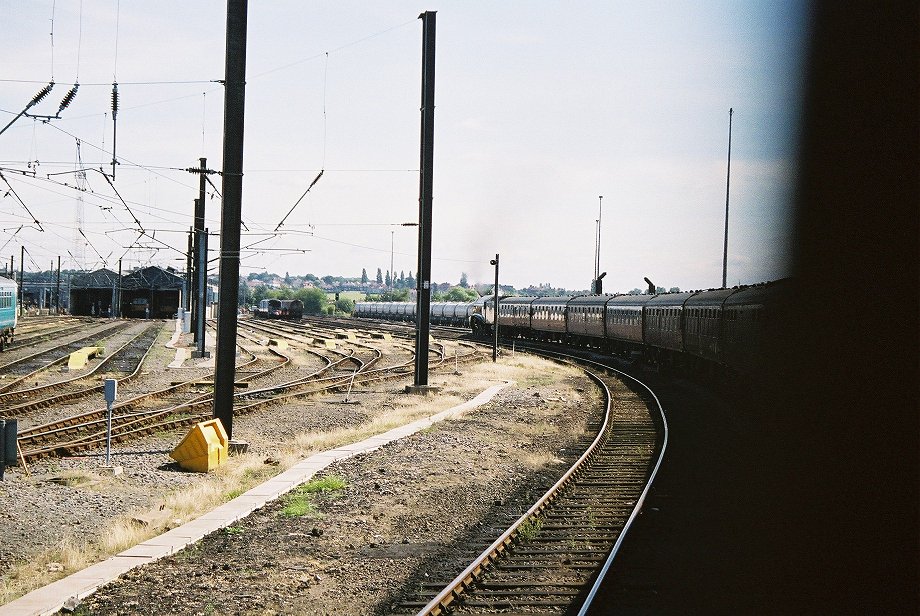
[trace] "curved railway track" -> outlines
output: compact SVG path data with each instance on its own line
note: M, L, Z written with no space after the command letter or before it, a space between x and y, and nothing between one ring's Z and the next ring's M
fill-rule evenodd
M109 354L91 369L72 378L33 387L15 390L15 386L28 380L47 366L16 379L0 389L0 418L16 417L36 409L49 407L66 402L70 402L104 390L100 382L103 374L116 374L123 375L120 380L129 381L137 375L159 332L159 326L150 325ZM48 395L56 391L70 389L62 393Z
M585 371L605 392L607 408L595 439L565 475L536 503L428 601L424 592L401 603L395 612L423 615L489 613L544 614L585 614L631 523L637 517L666 450L668 425L655 395L638 381L605 365L580 359L576 363L592 366ZM429 578L437 580L438 572L428 573ZM425 585L426 590L441 585Z
M0 365L0 375L7 376L17 376L28 375L64 362L66 361L71 353L89 344L108 339L131 325L127 322L116 322L94 332L73 340L61 344ZM7 391L16 384L6 383L0 387L0 392Z
M391 366L376 368L384 353L377 349L365 344L360 357L353 349L346 351L335 349L324 350L329 356L310 349L305 350L323 358L325 365L305 376L235 393L233 414L241 414L330 391L346 391L356 383L366 384L405 377L406 372L412 370L414 359ZM204 386L209 389L206 379L214 377L212 372L210 377L199 378L156 391L140 395L113 407L112 442L122 442L156 432L189 426L212 416L212 392L189 391ZM92 450L103 445L106 438L106 410L100 409L39 426L20 432L19 443L26 461L56 455L72 455ZM237 367L237 382L252 382L264 378L290 362L290 355L269 346L267 351L277 358L275 365L260 365L261 360L251 353L251 359ZM454 365L454 361L469 361L479 355L471 344L462 358L446 358L442 346L431 369Z

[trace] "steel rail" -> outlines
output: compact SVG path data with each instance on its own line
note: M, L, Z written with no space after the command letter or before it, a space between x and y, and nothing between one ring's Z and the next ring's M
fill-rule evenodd
M116 334L127 327L128 323L117 323L100 331L89 334L81 338L61 344L56 346L10 362L0 366L0 373L6 373L12 368L26 362L38 359L43 355L52 353L71 345L77 345L93 338L104 340ZM57 358L39 368L39 370L66 360L69 354L67 354L63 357ZM4 391L8 386L0 387L0 392ZM99 338L102 333L106 335Z
M578 360L615 372L618 376L627 378L645 390L653 399L657 408L662 434L662 444L658 456L648 480L622 530L618 536L610 553L601 568L579 611L577 616L585 616L592 605L593 601L614 561L623 542L640 513L662 463L667 449L669 433L666 414L660 401L652 389L635 377L606 364L583 358ZM548 350L549 355L555 353Z
M522 515L427 604L418 612L417 616L436 616L444 613L455 600L468 588L479 579L484 571L512 545L522 525L538 515L551 503L597 449L604 438L610 421L611 396L609 390L600 378L589 371L584 372L599 385L606 396L606 406L602 423L595 438L586 450L556 483L526 512Z
M584 372L605 392L606 401L603 421L595 438L585 451L569 469L528 511L521 516L471 563L419 611L417 616L439 615L447 612L452 604L469 588L479 580L513 545L521 527L547 510L557 498L578 476L606 440L611 420L611 394L608 387L598 375L583 367ZM550 351L543 353L565 362L587 364L629 379L650 393L656 405L663 435L658 457L639 497L635 502L625 524L619 533L609 555L600 569L582 607L582 613L588 608L614 559L624 538L640 511L662 461L667 447L667 423L663 408L652 390L639 380L608 365L555 352Z
M22 332L20 327L17 327L16 335L13 341L6 347L6 351L10 351L29 346L40 340L46 340L52 337L57 337L69 334L85 328L85 322L79 322L75 325L61 328L45 328L48 330L36 333L31 331Z
M15 380L7 385L10 389L0 390L0 403L15 397L29 397L66 386L88 378L101 370L116 359L118 355L125 351L139 340L148 335L154 326L150 326L137 334L111 353L89 371L71 378L30 388L12 391L12 387L33 376L37 373L53 364ZM32 406L39 403L29 403L12 407L8 407L0 412L0 416L10 416L12 411L32 410L33 409L48 405ZM120 380L128 380L138 372L143 361L147 356L156 339L155 335L150 341L145 352L130 375ZM77 392L73 392L67 400L72 400L79 396L102 390L104 385L99 385Z
M112 442L122 442L134 436L142 436L153 432L182 427L196 423L210 416L210 411L206 410L196 414L188 414L198 408L209 409L212 399L209 394L207 398L165 409L113 418ZM98 426L98 430L87 437L23 452L24 456L28 461L61 453L69 455L98 446L105 442L105 432L101 425L105 422L100 419L82 425L91 426ZM351 374L321 379L329 381L325 386L318 389L271 397L234 407L234 414L249 412L260 406L284 402L297 398L333 390L346 386L352 375ZM363 373L360 382L364 383L381 381L404 376L398 373L382 374L392 369L384 368ZM258 394L277 390L277 386L255 391L235 394L235 403L245 401ZM187 416L183 418L169 419L184 410ZM167 417L166 422L152 423L160 417ZM475 357L473 353L466 357Z

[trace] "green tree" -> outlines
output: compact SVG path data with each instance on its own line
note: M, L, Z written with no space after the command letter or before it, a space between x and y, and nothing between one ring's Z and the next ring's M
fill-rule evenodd
M680 288L675 286L676 287L671 287L669 290L669 292L673 293L677 293L681 291Z
M382 268L377 268L376 281L379 284L383 284L383 275L381 269Z
M379 295L379 301L409 301L409 294L408 290L404 289L395 289L392 291L388 291L383 293Z
M248 286L245 278L240 278L240 283L238 289L238 305L242 306L246 306L250 304L252 295L249 290Z
M361 283L363 284L367 284L369 279L367 273L366 268L362 268L361 279Z
M320 289L312 288L307 289L301 289L296 293L297 299L300 299L304 305L304 312L308 314L322 314L326 309L328 303L327 294Z
M458 286L450 289L444 296L445 301L449 301L466 302L478 299L479 295L474 289L466 288L466 289Z
M463 288L468 288L468 278L466 272L462 272L461 275L460 279L459 286Z
M350 314L354 311L355 304L354 301L348 298L341 298L335 302L335 307L337 311L345 313Z
M385 277L385 284L388 288L389 287L391 286L392 282L391 276L389 271L387 271Z

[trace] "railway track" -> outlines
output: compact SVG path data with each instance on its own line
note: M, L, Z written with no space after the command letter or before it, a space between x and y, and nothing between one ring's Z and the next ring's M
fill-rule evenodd
M74 377L28 388L15 389L16 386L34 377L39 372L46 370L48 365L4 385L0 392L0 418L18 417L33 410L76 400L102 391L103 387L100 382L104 375L121 375L120 380L129 381L137 375L159 332L159 326L150 325L109 354L90 370ZM69 390L62 393L52 394L61 390Z
M663 456L667 441L666 419L654 395L645 386L610 367L590 361L591 367L585 371L605 392L607 409L594 441L563 477L532 507L503 532L464 569L445 584L426 584L418 595L405 599L393 613L415 613L422 615L490 613L539 614L585 614L630 524L637 516ZM430 579L446 578L445 572L433 571L427 574Z
M0 375L5 377L27 375L31 373L57 365L67 360L70 354L91 342L95 343L107 339L130 326L129 322L116 322L79 338L61 344L0 365ZM9 383L0 386L0 392L8 391L14 385Z
M55 338L65 336L86 328L88 321L80 319L55 317L55 320L50 320L44 323L22 325L22 320L17 328L15 339L4 350L13 351Z
M357 383L370 383L404 377L412 368L413 360L382 368L375 367L383 355L380 350L368 347L363 358L354 351L329 350L323 366L305 376L235 393L233 402L235 415L332 391L347 391ZM113 408L112 442L123 442L156 432L188 426L211 417L213 398L206 377L178 384L168 388L135 397ZM57 455L74 455L103 446L106 438L106 410L100 409L31 428L20 433L19 443L26 461ZM260 366L254 353L249 361L239 366L237 382L251 382L265 377L290 361L290 355L269 346L267 351L280 359L273 365ZM454 364L446 360L442 349L432 369ZM461 360L470 361L480 355L471 345ZM200 392L203 384L206 391Z

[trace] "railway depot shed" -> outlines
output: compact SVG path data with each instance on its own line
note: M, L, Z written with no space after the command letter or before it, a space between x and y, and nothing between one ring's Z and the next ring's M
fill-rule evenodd
M119 275L105 267L91 272L76 275L71 279L70 300L70 314L81 316L110 316L113 300L117 293Z
M150 266L133 271L122 278L122 286L121 313L123 317L146 318L172 318L178 311L184 289L185 282L183 278L171 272L156 266Z

